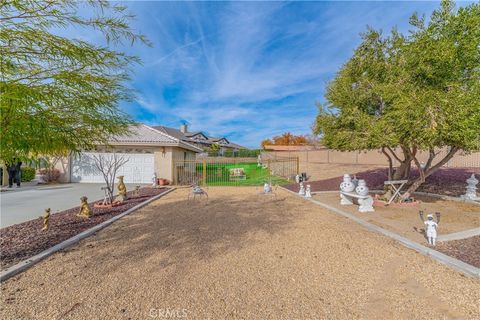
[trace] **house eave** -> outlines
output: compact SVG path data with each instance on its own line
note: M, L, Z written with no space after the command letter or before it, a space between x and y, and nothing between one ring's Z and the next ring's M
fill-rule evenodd
M122 142L117 141L113 142L110 142L106 145L96 145L99 146L122 146L143 147L178 147L199 153L199 152L203 152L203 150L186 143L182 142L175 142L171 143L161 142Z

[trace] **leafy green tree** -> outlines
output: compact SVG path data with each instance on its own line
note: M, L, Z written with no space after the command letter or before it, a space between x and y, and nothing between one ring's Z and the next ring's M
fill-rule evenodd
M410 180L407 195L414 191L433 173L452 158L460 150L470 152L480 149L480 4L473 4L457 9L452 1L443 1L440 7L432 13L429 22L415 14L409 19L412 29L408 35L403 35L394 30L386 38L378 31L370 29L362 35L363 41L349 61L345 63L327 89L326 98L328 102L325 106L319 105L319 113L316 119L315 133L322 135L322 143L328 147L344 151L381 149L389 161L391 169L394 158L401 163L394 173L390 169L391 179L406 178ZM428 160L423 165L418 159L418 150L428 150ZM416 164L420 174L419 178L410 178L410 166ZM448 149L446 156L438 157L440 147Z
M1 116L0 159L10 163L14 157L27 158L42 154L57 154L91 148L93 143L105 143L110 135L123 132L132 120L118 108L120 100L130 100L133 96L133 90L127 86L131 66L140 62L138 58L115 50L114 47L127 42L132 45L137 42L149 44L145 37L131 30L129 23L134 17L127 13L125 7L105 1L41 0L2 0L0 4L0 108ZM84 32L96 32L105 39L105 45L96 45L80 39L71 39L58 34L63 29L72 28ZM87 9L89 16L78 14L79 9Z
M215 156L219 154L218 153L220 150L220 145L216 143L213 143L210 147L210 153Z

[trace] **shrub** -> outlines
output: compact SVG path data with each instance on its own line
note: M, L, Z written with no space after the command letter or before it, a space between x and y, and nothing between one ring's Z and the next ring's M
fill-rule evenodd
M21 181L23 182L27 182L32 180L35 178L35 174L36 172L34 168L30 167L22 167L21 170Z
M47 182L57 182L61 174L59 170L55 168L45 168L47 169L42 169L40 170L40 174L44 175L44 180Z

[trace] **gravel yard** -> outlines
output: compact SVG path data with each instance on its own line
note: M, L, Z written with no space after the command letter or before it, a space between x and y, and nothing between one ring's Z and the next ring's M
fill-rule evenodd
M468 203L445 200L423 196L416 196L415 199L421 203L415 206L398 207L390 206L388 207L374 206L375 212L367 213L359 213L357 204L346 206L340 204L339 192L333 192L331 193L322 193L313 195L315 199L330 205L353 214L360 218L396 233L424 245L427 244L424 233L425 226L420 219L418 211L423 209L425 220L428 214L441 213L441 218L438 231L439 235L454 233L480 227L480 206Z
M480 281L462 275L385 237L367 231L352 221L336 215L312 203L280 191L275 199L258 196L259 188L209 188L210 201L186 201L189 189L179 189L126 217L64 252L57 253L20 275L6 281L2 286L0 317L6 319L150 319L174 315L194 319L307 319L478 319L480 314Z

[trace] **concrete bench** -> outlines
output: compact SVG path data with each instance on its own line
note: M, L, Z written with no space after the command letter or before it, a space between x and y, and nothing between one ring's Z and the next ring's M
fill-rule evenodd
M340 191L340 196L341 200L340 203L342 205L350 205L354 204L353 199L357 199L359 206L359 212L373 212L375 211L373 207L373 198L369 195L365 195L365 196L357 194L358 193L346 192Z

